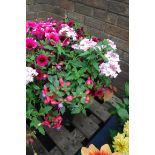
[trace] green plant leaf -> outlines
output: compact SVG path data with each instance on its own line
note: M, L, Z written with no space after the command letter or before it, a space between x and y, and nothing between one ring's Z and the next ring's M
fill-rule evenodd
M124 122L129 119L129 115L127 110L122 108L120 108L117 112L119 116Z

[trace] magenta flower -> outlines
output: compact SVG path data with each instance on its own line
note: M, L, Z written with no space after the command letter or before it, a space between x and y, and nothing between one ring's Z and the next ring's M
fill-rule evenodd
M38 75L36 77L37 80L43 80L43 75L41 70L37 70Z
M29 50L35 49L36 48L38 44L37 41L30 37L27 37L26 40L26 48Z
M36 57L36 63L40 66L44 66L48 64L48 57L46 57L46 56L42 54Z
M67 96L66 99L69 103L71 101L76 97L72 96Z
M90 78L89 76L86 82L86 84L91 85L93 84L93 82Z
M56 43L58 43L60 39L57 33L53 32L49 33L46 33L45 36L47 38L54 41Z

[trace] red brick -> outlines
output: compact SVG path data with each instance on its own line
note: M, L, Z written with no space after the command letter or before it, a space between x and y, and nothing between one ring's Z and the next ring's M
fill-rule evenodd
M129 28L129 18L121 16L119 16L117 21L117 25L120 27L128 30Z
M93 14L94 18L96 18L100 20L105 21L106 17L106 11L99 9L94 9L94 16Z
M116 24L118 17L116 14L112 13L107 13L106 20L106 22L113 24Z
M53 8L51 12L58 15L58 16L65 17L66 13L66 10L62 8L56 6L54 7Z
M129 6L126 4L120 2L112 1L108 1L109 5L108 6L108 10L115 13L126 16L130 15L129 14Z
M105 0L72 0L75 2L83 3L83 4L94 7L95 8L106 9L107 7L107 1Z
M59 5L62 9L63 8L67 10L74 11L74 2L67 0L57 0L59 1Z
M93 16L93 10L94 12L93 8L79 3L75 3L75 12L79 12L78 13L90 16Z
M67 16L71 19L73 19L79 22L84 23L84 15L80 14L75 12L67 11Z
M105 23L99 20L95 19L91 17L85 16L85 25L92 27L99 30L104 30L105 28Z
M124 40L128 41L129 37L129 32L128 31L117 26L112 25L110 24L106 24L105 33L106 31L106 33L119 38L123 40Z

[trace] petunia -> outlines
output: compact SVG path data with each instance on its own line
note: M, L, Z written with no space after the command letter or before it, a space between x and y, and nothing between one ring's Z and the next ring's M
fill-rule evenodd
M104 144L101 148L100 150L96 148L92 143L91 146L90 144L88 148L84 147L82 147L81 152L82 155L125 155L123 153L119 153L119 152L112 153L112 152L108 144Z
M42 54L40 54L40 55L36 57L36 63L40 66L44 66L48 64L48 57Z
M36 40L35 40L31 37L27 37L26 40L26 48L31 51L32 50L36 48L38 44Z

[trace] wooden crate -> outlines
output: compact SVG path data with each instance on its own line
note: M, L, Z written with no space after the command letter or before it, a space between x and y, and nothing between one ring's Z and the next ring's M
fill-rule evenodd
M121 100L115 96L114 96L110 102L102 103L102 104L94 100L90 107L89 114L85 116L81 114L75 115L73 118L72 124L72 128L66 127L68 126L63 126L60 130L52 129L47 128L49 127L45 127L46 132L46 136L43 137L43 139L38 138L36 139L35 148L37 151L38 155L76 155L76 153L80 150L82 146L86 146L92 138L98 132L100 128L104 126L104 124L111 116L108 110L111 106L113 104L115 104L115 102ZM33 155L33 154L31 147L27 148L27 155ZM48 143L48 148L47 146Z

